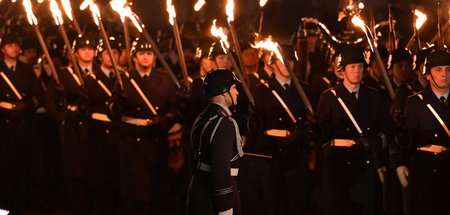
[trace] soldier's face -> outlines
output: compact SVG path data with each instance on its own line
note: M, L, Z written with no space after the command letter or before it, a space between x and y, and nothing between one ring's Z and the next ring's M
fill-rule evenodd
M237 97L239 93L237 89L236 90L236 86L235 84L231 86L229 93L231 96L232 97L228 96L225 96L227 104L229 105L227 106L230 106L234 104L235 106L237 103ZM227 92L226 94L228 94Z
M431 68L430 72L431 74L427 74L426 76L427 78L430 82L432 86L437 87L443 89L448 89L450 84L450 65L445 65L447 66L439 66ZM431 75L432 75L434 80L433 82L432 79Z
M203 73L200 75L205 75L211 71L212 69L213 71L213 62L210 62L212 61L207 58L209 57L203 57L200 62L201 72Z
M257 50L252 48L249 48L242 51L242 58L244 66L249 67L255 67L258 63L259 60Z
M85 62L92 62L94 58L95 54L95 50L91 47L82 47L78 49L76 53L78 57L79 60Z
M286 78L290 77L289 71L288 70L286 66L278 59L274 61L276 62L272 64L272 68L274 69L276 75L281 76ZM293 69L294 61L289 60L289 62L288 62L291 67Z
M144 68L148 68L152 66L153 66L155 60L155 56L153 52L151 51L138 51L133 59L136 65Z
M122 49L120 52L120 54L119 61L118 61L120 65L127 65L128 61L127 63L127 54L126 49Z
M344 80L346 80L351 84L358 84L361 82L363 75L364 67L363 63L352 63L354 64L349 64L345 66L345 68L343 72L344 76Z
M106 51L101 52L100 58L102 65L108 68L112 68L113 66L109 53L105 50ZM111 49L112 54L115 61L118 62L119 60L119 50L115 49Z
M408 61L400 61L402 62L395 63L393 66L393 71L392 71L394 78L402 83L406 83L410 78L412 69L412 63L411 63Z
M218 55L215 59L215 61L217 65L218 69L224 68L229 69L231 68L231 63L227 55Z
M1 50L5 57L13 59L17 59L19 54L20 54L20 48L18 44L16 43L9 43L4 45Z

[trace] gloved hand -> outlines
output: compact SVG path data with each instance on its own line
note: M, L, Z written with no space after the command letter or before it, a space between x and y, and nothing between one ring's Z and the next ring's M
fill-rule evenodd
M112 120L118 119L122 113L125 108L126 102L126 100L128 96L126 92L122 90L120 90L116 93L114 93L110 99L108 104L107 105L107 112L108 118L110 118Z
M316 116L317 115L312 114L307 117L307 122L306 120L305 124L308 134L315 143L321 136L322 134L322 129Z
M408 185L408 181L407 177L409 176L409 172L407 167L404 165L397 167L396 172L397 170L397 173L400 183L403 187L407 187Z
M367 148L365 149L370 151L369 152L373 154L377 154L381 152L383 150L383 146L381 138L375 133L371 131L366 131L368 132L364 132L362 136L359 139L362 144Z
M26 102L22 101L20 101L15 103L11 112L11 116L14 117L21 115L27 108L27 106Z
M179 115L177 114L168 113L162 116L157 116L154 118L152 120L149 124L149 128L153 130L154 129L160 129L164 131L166 131L170 129L172 125L176 122L178 118L176 115Z
M80 116L84 118L88 118L90 114L90 107L88 98L84 98L79 102L78 106L77 111L80 115Z
M65 110L67 105L67 102L64 95L64 89L62 85L56 85L55 88L55 106L57 111L61 112Z

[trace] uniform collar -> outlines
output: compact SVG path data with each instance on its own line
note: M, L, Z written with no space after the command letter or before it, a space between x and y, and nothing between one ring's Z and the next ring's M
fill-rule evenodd
M442 95L436 92L430 87L435 95L436 95L436 96L439 100L443 95L447 101L449 95L449 91L448 89L446 93Z
M92 63L88 66L86 66L84 67L80 65L81 71L86 73L86 68L88 72L92 72L93 70L93 64Z
M110 72L112 72L114 71L110 69L105 67L104 67L102 64L100 68L102 72L103 72L106 77L110 78Z
M10 69L13 65L14 71L18 68L16 68L17 66L17 60L15 64L11 64L5 60L4 61L4 62L8 69Z
M211 102L209 103L215 104L219 106L223 109L224 109L226 113L230 116L232 115L232 114L228 107L227 108L224 104L216 102Z
M284 88L285 84L288 84L290 87L292 80L290 77L287 82L283 82L283 81L279 79L275 76L275 78L280 85Z

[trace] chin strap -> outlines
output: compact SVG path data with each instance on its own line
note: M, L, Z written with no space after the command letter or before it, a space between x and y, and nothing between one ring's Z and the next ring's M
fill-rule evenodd
M236 105L235 104L235 103L233 98L229 90L228 92L227 92L230 97L232 101L232 103L231 107Z
M433 76L430 71L430 75L432 80L436 86L436 87L440 89L444 89L446 87L439 87L435 81Z

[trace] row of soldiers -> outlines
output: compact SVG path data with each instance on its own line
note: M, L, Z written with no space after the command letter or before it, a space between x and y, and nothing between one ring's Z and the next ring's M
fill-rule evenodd
M378 48L396 92L395 98L391 99L382 80L382 70L371 55L368 64L361 49L346 49L332 57L328 71L312 71L307 83L296 83L287 70L297 63L295 48L291 46L282 46L289 62L284 63L269 52L260 53L247 43L242 46L243 73L255 102L252 106L241 85L237 86L239 94L232 110L245 143L244 150L249 153L242 159L238 179L242 205L233 205L228 196L214 198L215 212L227 211L231 206L237 214L262 214L306 214L311 213L336 214L402 214L448 214L446 190L450 189L448 148L449 138L443 125L450 125L450 111L448 107L449 75L449 52L425 50L417 53L415 62L407 50L388 51L382 47ZM194 120L208 103L203 84L203 77L212 70L221 68L232 69L232 63L220 43L208 40L195 50L196 60L187 57L191 77L190 88L178 88L164 69L158 66L153 46L142 37L133 42L130 54L134 65L121 65L117 74L103 40L98 43L89 37L82 36L75 39L73 49L78 65L58 68L59 83L45 62L33 67L19 61L20 43L16 35L4 34L0 46L4 57L0 65L0 130L2 138L0 156L2 196L0 208L21 212L29 195L30 175L50 162L56 162L51 171L61 170L69 199L67 210L75 214L159 214L171 209L181 214L190 169L196 169L199 162L196 147L191 166L187 135ZM110 38L112 58L117 62L125 51L116 38ZM309 110L300 96L299 87L303 89L313 109ZM56 186L50 180L44 179L48 187ZM436 111L428 110L427 103ZM435 111L442 119L436 119Z

